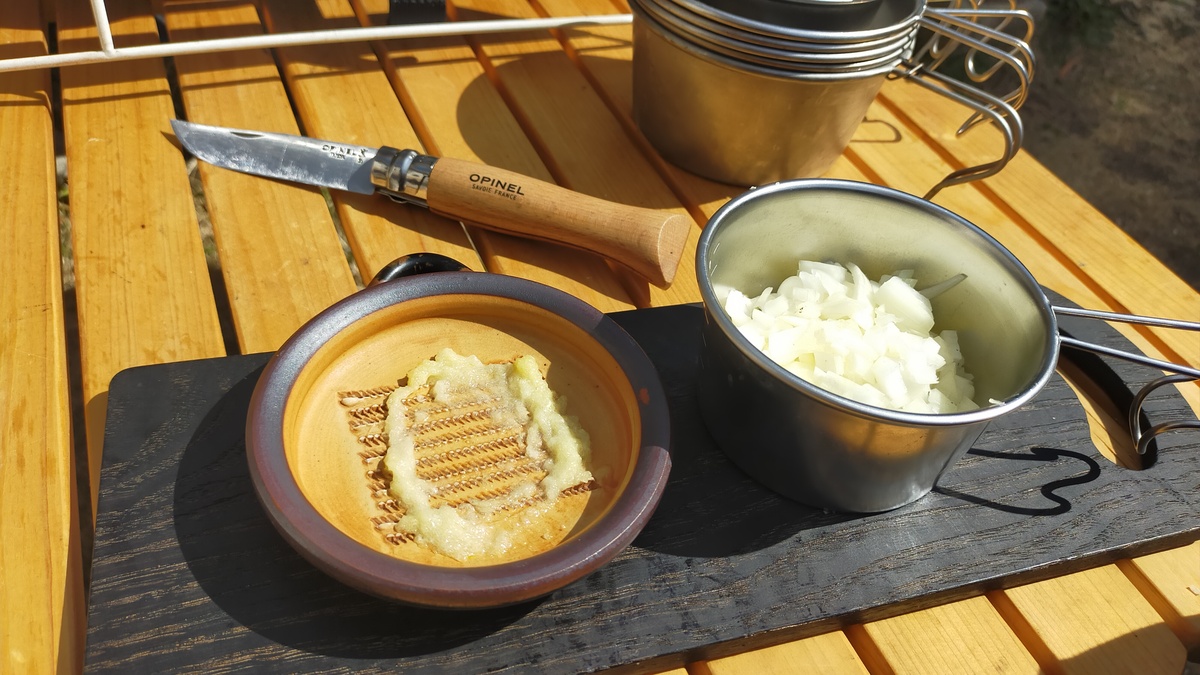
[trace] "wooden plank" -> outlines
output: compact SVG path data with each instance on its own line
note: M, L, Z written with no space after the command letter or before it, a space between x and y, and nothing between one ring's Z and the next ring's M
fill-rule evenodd
M369 44L351 43L280 49L278 55L304 131L309 136L374 147L385 145L401 148L423 149L421 144ZM396 204L382 197L339 192L332 194L337 211L363 277L369 279L388 262L403 255L426 251L447 255L477 270L484 266L460 224L416 207ZM296 3L280 0L262 2L263 18L270 33L358 26L357 20L344 0L323 0L313 3Z
M744 191L743 187L714 182L684 171L661 158L633 121L632 70L632 34L630 25L584 27L561 32L568 53L613 113L614 117L675 193L683 199L685 204L703 223L722 205L732 197ZM565 0L541 5L548 16L559 17L616 13L621 9L607 0Z
M1038 663L1021 643L985 596L970 599L866 624L864 630L886 661L888 667L898 675L909 673L924 675L943 673L948 675L967 672L1036 673L1040 670Z
M0 542L0 662L0 672L76 672L82 667L84 592L68 384L49 73L45 70L0 74L0 175L6 176L5 191L0 200L0 356ZM45 34L37 3L5 2L4 21L0 26L0 58L48 54Z
M453 37L444 39L395 41L381 46L385 68L426 149L433 154L490 164L549 182L555 181L495 88L491 84L474 53L462 38ZM512 237L473 228L471 234L490 271L533 279L585 299L603 311L617 311L634 308L632 302L607 264L597 256L551 244ZM389 0L365 0L353 4L364 25L386 21Z
M1057 659L1063 673L1142 673L1147 675L1158 673L1175 675L1180 672L1185 659L1185 648L1159 615L1114 564L1009 590L1003 595L1011 600L1011 608L1002 603L1000 609L1023 637L1044 644ZM1012 616L1013 609L1020 613L1020 617Z
M735 656L711 660L704 664L712 675L749 675L774 672L778 673L791 672L862 674L869 672L844 634L838 631L797 641L760 649Z
M323 195L318 190L221 169L201 162L199 168L239 343L245 353L275 350L310 317L357 289ZM183 102L190 120L201 123L292 134L300 133L273 57L264 49L177 57L175 63ZM172 42L262 34L256 5L246 2L210 5L167 4L163 14Z
M1195 542L1190 545L1118 563L1131 580L1151 602L1172 628L1187 644L1200 645L1200 542ZM1145 584L1153 584L1153 588L1146 588Z
M484 65L559 183L573 190L606 199L643 207L686 213L679 200L653 168L574 63L568 58L558 41L543 31L470 39L484 59ZM695 245L699 232L698 226L692 233L673 284L666 290L650 287L625 275L626 286L639 306L676 304L699 299L694 267ZM457 20L503 17L537 17L530 4L517 0L471 0L453 5Z
M107 386L112 376L123 369L137 365L223 355L224 348L183 158L172 142L169 120L175 116L163 64L155 59L65 68L61 72L65 144L68 163L82 361L82 385L87 433L93 514L95 510ZM117 46L157 43L157 29L148 2L132 2L109 8L111 26ZM97 49L94 24L89 6L81 0L61 0L58 9L60 52Z
M1045 246L1081 272L1092 286L1103 289L1107 306L1138 313L1195 320L1200 317L1200 295L1027 153L1021 152L1000 173L983 182L989 197L1003 203L1023 226L1045 238ZM958 165L967 166L996 157L1001 144L999 132L987 124L957 138L953 133L966 118L966 108L945 102L940 96L911 83L892 82L883 89L884 103L914 122L927 137ZM1200 365L1200 333L1179 331L1158 331L1158 338L1170 351L1169 357ZM1051 193L1055 198L1037 198Z

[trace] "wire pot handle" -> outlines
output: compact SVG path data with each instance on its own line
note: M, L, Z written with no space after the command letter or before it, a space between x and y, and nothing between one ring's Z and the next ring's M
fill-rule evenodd
M1142 408L1147 397L1160 387L1171 384L1195 381L1196 378L1183 374L1171 374L1159 378L1149 383L1142 388L1135 397L1130 407L1128 425L1135 448L1139 455L1143 455L1147 452L1150 442L1159 435L1166 432L1183 429L1195 429L1200 430L1200 420L1174 420L1153 425L1143 429L1141 424Z
M1061 344L1091 352L1110 356L1185 376L1192 379L1200 379L1200 369L1090 343L1061 335L1059 339ZM1056 314L1077 317L1194 331L1200 331L1200 323L1176 319L1160 318L1075 308L1052 306L1051 308Z
M1184 429L1200 429L1200 420L1179 420L1164 422L1143 428L1141 420L1145 400L1156 390L1166 385L1200 380L1200 369L1111 348L1059 335L1060 344L1094 353L1118 358L1165 371L1172 374L1162 376L1143 386L1134 397L1128 412L1128 426L1134 446L1139 455L1144 455L1154 438L1169 431ZM1051 310L1060 315L1194 331L1200 331L1200 322L1142 316L1076 308L1052 306Z
M1003 134L1004 148L1000 157L993 161L953 171L932 188L923 198L930 199L944 188L988 177L1002 170L1022 146L1024 129L1017 110L1025 101L1034 72L1034 54L1025 40L1000 31L1010 20L1024 21L1026 39L1032 36L1033 23L1029 13L1022 10L946 10L928 9L919 20L920 27L931 35L889 74L889 79L908 79L974 110L957 132L961 134L980 123L989 121ZM977 87L1005 68L1017 76L1017 88L1001 97ZM963 63L968 83L936 71L963 47L965 51ZM980 55L990 57L995 63L985 68L977 65ZM978 20L988 20L999 24L994 28L980 24Z

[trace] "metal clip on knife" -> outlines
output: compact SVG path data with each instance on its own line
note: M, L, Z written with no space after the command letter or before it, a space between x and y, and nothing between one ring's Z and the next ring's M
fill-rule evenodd
M221 167L261 176L365 194L381 193L395 200L423 206L440 215L496 231L560 243L596 253L623 264L659 287L671 284L693 223L685 216L619 204L584 195L530 177L481 164L386 147L372 148L289 135L224 128L171 120L171 124L180 143L197 158Z

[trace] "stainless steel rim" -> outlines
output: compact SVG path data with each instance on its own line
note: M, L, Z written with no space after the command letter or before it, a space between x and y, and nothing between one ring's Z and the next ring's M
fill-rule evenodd
M801 51L811 53L837 53L852 52L874 48L904 40L908 36L902 31L899 36L893 35L868 40L848 42L820 42L791 38L780 35L770 35L747 31L712 20L693 12L671 0L639 0L645 2L653 2L682 21L721 36L764 47L786 51Z
M874 66L899 57L914 42L916 25L909 31L867 47L837 51L812 51L794 43L787 46L766 46L741 39L749 34L742 32L732 36L733 30L720 33L690 22L671 10L669 0L634 0L648 13L682 38L696 41L713 50L734 58L743 58L762 65L775 66L785 69L828 71L840 68L857 69Z
M676 48L695 57L734 71L776 79L818 82L834 82L864 79L888 74L903 60L899 58L885 64L860 70L850 70L839 72L822 72L790 70L769 67L721 54L684 39L670 31L645 12L636 1L629 4L637 20L643 22L651 32Z
M805 41L827 43L853 43L896 35L912 27L922 15L925 7L925 0L885 0L885 9L877 19L876 24L858 31L820 31L769 24L737 16L712 7L696 0L671 0L682 7L720 23L739 29L768 36L793 38Z

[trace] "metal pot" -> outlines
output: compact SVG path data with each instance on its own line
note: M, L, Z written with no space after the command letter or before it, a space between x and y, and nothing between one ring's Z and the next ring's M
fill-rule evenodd
M879 512L903 506L930 491L940 475L974 443L989 421L1029 401L1051 377L1058 358L1057 321L1036 281L1018 260L981 229L930 202L880 186L834 180L799 180L756 188L727 203L708 223L698 245L697 271L707 316L699 374L699 401L710 433L733 462L764 485L788 497L813 506L851 512ZM753 346L741 335L720 306L716 290L723 286L754 293L791 275L800 259L855 262L871 279L901 269L915 269L917 278L931 284L967 271L968 279L934 299L938 330L957 329L966 364L975 377L977 400L1002 402L973 412L933 415L886 410L834 395L790 373Z
M897 508L929 493L941 475L976 441L990 421L1021 406L1037 395L1056 369L1061 344L1096 352L1181 374L1154 381L1135 399L1130 429L1139 452L1160 431L1200 425L1192 422L1163 424L1142 433L1137 413L1146 392L1164 383L1200 378L1200 370L1114 350L1058 335L1058 313L1200 331L1200 323L1053 307L1030 272L1002 245L976 225L930 202L887 187L848 181L812 179L789 181L754 189L730 201L711 218L699 240L696 267L706 315L697 397L710 433L733 462L764 485L792 499L818 507L851 512L877 512ZM884 409L841 397L796 376L755 348L736 328L720 304L721 289L734 288L753 295L795 273L798 260L853 262L871 278L910 268L926 287L965 273L966 279L932 299L937 331L956 330L967 370L973 374L979 410L949 414L920 414Z
M1025 12L942 12L925 8L925 0L884 0L873 8L872 21L860 30L815 31L785 22L769 23L734 15L698 0L635 0L630 3L633 14L633 117L643 134L665 159L686 170L720 182L746 186L823 174L843 152L886 78L907 78L976 110L960 132L981 121L991 121L1001 132L1006 146L999 160L953 172L929 191L927 197L948 186L998 173L1021 145L1022 129L1017 112L1032 76L1032 53L1025 41L988 28L986 20L1025 20L1031 36L1032 20ZM985 81L1002 68L1017 73L1018 88L1001 99L974 86ZM936 73L936 68L962 46L971 84ZM800 11L804 4L762 0L769 7ZM820 9L847 10L847 5L819 0ZM978 73L977 54L987 55L988 69ZM917 44L919 28L927 35L922 45Z
M633 65L634 119L642 131L668 161L713 180L734 184L751 185L786 177L817 175L825 170L843 151L894 64L888 63L866 71L834 74L787 72L737 61L678 38L631 2L635 18L633 29L634 58ZM753 122L747 119L748 106L753 105Z

